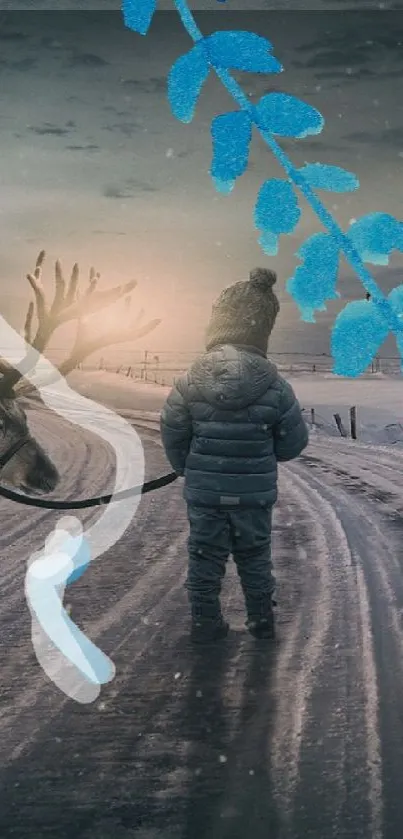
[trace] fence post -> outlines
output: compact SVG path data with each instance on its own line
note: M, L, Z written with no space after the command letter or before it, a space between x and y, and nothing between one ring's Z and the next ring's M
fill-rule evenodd
M313 408L311 408L311 425L314 426L315 424L315 409Z
M144 355L144 381L147 381L147 372L148 356L148 352L149 351L145 350Z
M155 355L153 359L155 363L154 382L157 383L158 383L159 362L159 356Z
M334 413L334 418L336 422L336 424L341 436L345 438L347 437L347 434L344 428L340 415L338 413Z
M356 440L357 438L356 414L356 407L354 406L350 408L350 421L351 435L352 439Z

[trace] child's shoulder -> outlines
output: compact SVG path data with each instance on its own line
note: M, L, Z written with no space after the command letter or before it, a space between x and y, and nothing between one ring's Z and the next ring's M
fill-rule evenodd
M174 386L183 396L187 392L191 383L191 368L190 370L185 371L179 376L174 378Z
M268 357L267 361L271 369L271 383L267 395L269 401L273 399L273 395L279 408L285 402L292 402L295 398L294 390L291 385L278 370L277 366Z

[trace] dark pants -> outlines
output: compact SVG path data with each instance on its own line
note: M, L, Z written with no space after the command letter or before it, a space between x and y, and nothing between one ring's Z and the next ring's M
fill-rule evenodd
M190 527L190 533L188 541L189 559L188 575L186 585L191 606L192 618L196 620L220 619L221 615L220 594L228 557L232 553L242 585L248 619L253 620L266 617L270 606L270 597L275 587L275 579L272 573L271 544L272 507L230 510L223 510L219 508L207 508L188 505L188 516Z

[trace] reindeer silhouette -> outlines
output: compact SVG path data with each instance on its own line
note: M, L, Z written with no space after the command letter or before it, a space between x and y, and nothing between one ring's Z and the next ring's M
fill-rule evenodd
M16 486L30 492L54 489L59 478L56 468L35 439L29 434L25 411L18 402L19 398L36 392L51 409L70 420L106 439L115 450L116 460L115 492L144 481L144 459L141 441L136 431L124 420L112 411L70 390L64 377L96 349L112 344L138 338L154 329L160 321L156 318L141 327L142 312L134 320L130 314L130 293L136 285L135 281L104 291L97 291L99 275L91 268L88 287L81 298L78 293L79 269L75 264L68 285L64 280L60 263L56 262L56 287L53 302L48 307L41 279L41 271L46 253L40 251L33 274L27 276L36 298L37 332L32 336L34 303L29 306L24 329L26 356L14 366L10 361L10 345L14 353L20 353L24 346L23 340L0 316L0 336L8 345L2 350L9 360L1 362L0 399L0 423L2 414L5 444L0 453L1 478L6 476ZM99 686L114 677L114 665L71 620L63 604L64 587L82 574L90 560L100 555L121 537L135 514L140 498L129 499L106 509L100 519L84 533L78 519L71 517L61 519L49 536L42 551L35 552L29 560L25 588L32 619L32 640L36 655L43 669L63 691L80 702L94 701L99 692ZM57 327L70 320L77 320L77 333L70 355L57 369L41 354ZM124 297L126 322L92 338L85 318ZM39 361L45 369L45 381L38 384L35 368ZM49 655L49 639L56 654L56 668L54 654Z
M26 275L36 300L29 305L24 328L25 343L35 352L28 351L24 360L16 367L5 361L0 361L0 463L1 479L26 492L50 492L58 485L59 477L56 467L34 436L29 432L27 420L20 398L33 393L34 386L23 377L37 362L37 352L43 353L56 329L70 321L77 321L76 337L70 355L56 368L65 377L89 356L100 348L119 343L136 340L152 331L161 322L158 318L140 326L144 311L134 317L130 316L130 294L137 285L136 280L102 291L98 290L99 274L91 267L88 285L83 294L79 295L79 266L75 263L68 284L64 279L61 264L57 261L55 267L55 291L52 303L48 305L41 277L45 254L43 249L37 258L34 272ZM125 317L117 325L94 337L89 334L87 317L111 306L121 298L125 299ZM37 327L36 332L31 334L36 304Z

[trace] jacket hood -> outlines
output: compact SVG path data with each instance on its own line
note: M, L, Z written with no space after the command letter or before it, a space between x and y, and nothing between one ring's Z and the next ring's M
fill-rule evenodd
M240 410L256 402L274 383L278 376L276 366L266 358L258 354L229 345L225 345L216 348L204 354L194 362L189 371L191 381L197 388L208 403L216 408L232 410Z

